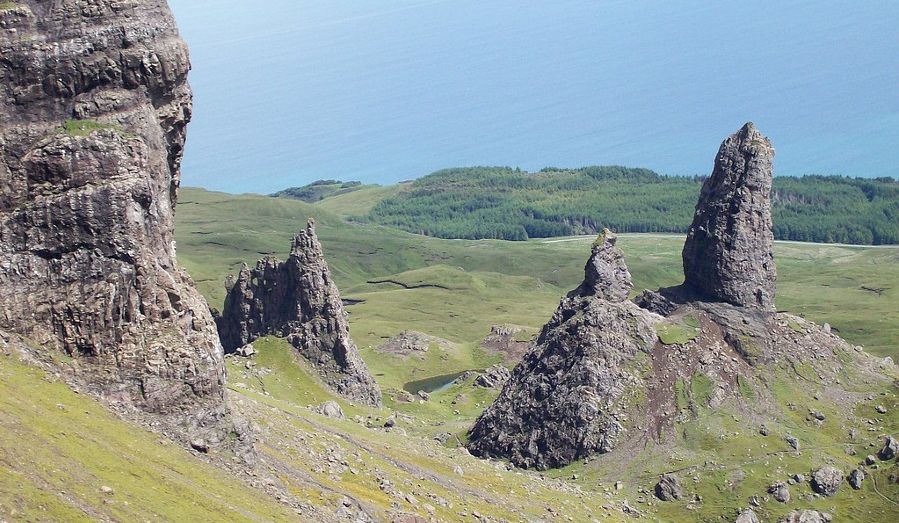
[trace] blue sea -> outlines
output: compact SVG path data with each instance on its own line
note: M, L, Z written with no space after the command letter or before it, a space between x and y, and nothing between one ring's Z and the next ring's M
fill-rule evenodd
M192 52L195 116L189 128L183 184L231 192L269 192L326 178L386 184L418 177L447 166L504 165L528 169L606 164L647 167L666 175L708 174L720 141L750 119L773 140L777 153L775 169L779 175L834 174L870 177L899 175L899 1L570 0L318 0L169 0Z

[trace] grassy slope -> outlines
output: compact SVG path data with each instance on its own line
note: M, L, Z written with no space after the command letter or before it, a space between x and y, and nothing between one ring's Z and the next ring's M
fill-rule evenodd
M243 260L252 261L262 253L286 254L291 234L315 215L330 264L345 295L366 300L350 308L353 335L386 392L386 409L372 411L339 401L349 417L360 416L364 423L324 418L309 408L333 397L279 339L256 343L260 352L250 368L240 359L229 359L229 385L234 406L257 425L266 470L300 499L329 511L340 506L342 495L350 496L383 521L398 512L432 513L442 520L460 520L462 512L520 521L547 518L549 508L580 521L589 514L605 521L619 521L621 513L607 509L625 500L660 521L732 520L735 509L764 491L765 481L833 462L847 471L860 457L844 453L846 426L877 419L854 445L861 456L871 452L881 434L899 430L899 402L893 389L872 391L890 414L878 415L867 402L852 414L817 399L775 423L770 437L753 436L752 422L736 406L701 410L678 427L679 451L650 447L625 468L612 455L542 475L506 470L503 465L477 460L454 448L456 438L443 447L430 439L444 431L460 437L497 392L473 387L470 379L434 394L428 402L399 403L390 394L409 379L484 366L499 359L476 348L492 323L515 323L536 330L552 312L560 295L578 281L591 238L527 242L459 241L424 238L377 227L345 225L336 215L302 202L251 196L236 197L188 189L183 192L178 218L179 257L212 300L221 299L220 281ZM0 354L0 515L23 520L136 519L203 520L287 520L294 516L189 454L115 418L95 403L41 373ZM778 245L783 307L814 306L807 311L856 336L859 341L894 354L896 333L888 329L895 323L896 250ZM879 496L870 480L859 494L844 487L836 498L807 498L808 486L793 487L794 502L785 507L768 500L759 510L770 520L792 508L809 506L838 511L845 521L887 521L897 515L896 507ZM654 287L678 282L679 237L625 235L621 240L638 287ZM403 359L374 352L370 347L403 329L419 330L451 341L445 349L434 345L422 359ZM705 501L694 511L684 503L654 504L647 493L659 472L690 467L682 476L689 491L701 494ZM781 407L822 389L811 372L799 391L794 377L771 376L771 386ZM395 410L407 438L379 429L390 410ZM685 398L707 394L708 384L698 377L680 387ZM787 452L782 436L787 430L805 442L801 456ZM897 499L896 487L886 485L890 467L876 470L878 490ZM819 429L804 420L807 407L826 412L828 421ZM881 296L856 288L874 283L887 288ZM103 497L98 488L111 485L116 493ZM729 481L738 470L746 474L745 481ZM620 493L611 487L617 479L626 485ZM749 382L744 395L755 394Z
M181 521L260 521L289 518L290 514L272 500L261 497L225 473L155 435L117 419L96 401L78 394L42 371L25 365L15 356L0 354L0 519L7 517L15 521L82 521L99 520L139 521L158 520ZM103 485L112 488L112 493L100 492Z

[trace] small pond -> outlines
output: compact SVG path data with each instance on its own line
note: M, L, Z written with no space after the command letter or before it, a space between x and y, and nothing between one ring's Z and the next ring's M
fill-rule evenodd
M447 389L454 383L456 379L468 372L480 372L476 369L434 376L418 380L407 382L403 387L403 389L415 395L419 391L424 391L428 393L440 392Z

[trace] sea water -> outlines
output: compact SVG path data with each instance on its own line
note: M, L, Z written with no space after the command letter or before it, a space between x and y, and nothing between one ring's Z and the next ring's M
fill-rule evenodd
M183 168L185 184L232 192L268 192L327 178L385 184L418 177L447 166L506 165L531 170L601 164L649 167L663 174L691 175L709 173L719 142L749 119L771 137L777 150L776 172L784 176L810 173L899 177L899 1L766 1L434 0L265 0L169 0L192 54L195 107Z

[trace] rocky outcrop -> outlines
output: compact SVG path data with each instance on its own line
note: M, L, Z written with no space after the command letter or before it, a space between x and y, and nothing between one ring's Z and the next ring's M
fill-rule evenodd
M228 282L228 291L221 316L216 319L222 344L228 353L267 334L283 337L320 372L325 382L337 392L351 400L374 406L380 406L380 390L368 370L349 334L348 320L337 287L333 281L315 232L314 221L310 220L305 229L295 236L289 258L283 263L270 256L258 261L254 269L243 266L236 279Z
M581 285L569 294L572 296L594 296L614 302L620 302L626 299L633 286L630 273L626 265L622 251L616 247L617 236L608 229L604 229L593 244L591 255L585 267L585 278Z
M63 0L53 1L19 0L0 9L0 288L0 327L28 337L40 351L61 351L74 358L75 380L111 402L154 412L180 412L204 401L216 406L223 401L224 369L222 351L207 305L187 275L176 266L173 225L185 129L191 114L191 94L187 81L190 60L165 1Z
M509 370L505 367L497 364L490 367L476 377L473 384L478 387L494 389L501 389L509 379L511 374Z
M693 288L706 298L727 302L735 305L770 311L774 310L776 270L773 255L773 229L770 194L772 183L774 150L770 142L751 123L747 124L723 142L716 157L713 173L704 183L682 254L686 285Z
M476 456L509 458L516 466L542 469L561 466L594 453L608 451L615 447L625 434L623 407L627 400L626 391L639 385L640 379L627 365L640 351L648 351L657 340L649 314L626 300L629 277L620 252L614 245L614 235L608 233L600 236L587 265L586 278L582 285L563 299L551 320L543 328L533 348L516 367L497 399L479 418L469 434L468 449ZM608 282L610 289L602 289L602 282ZM597 274L614 276L598 278Z

